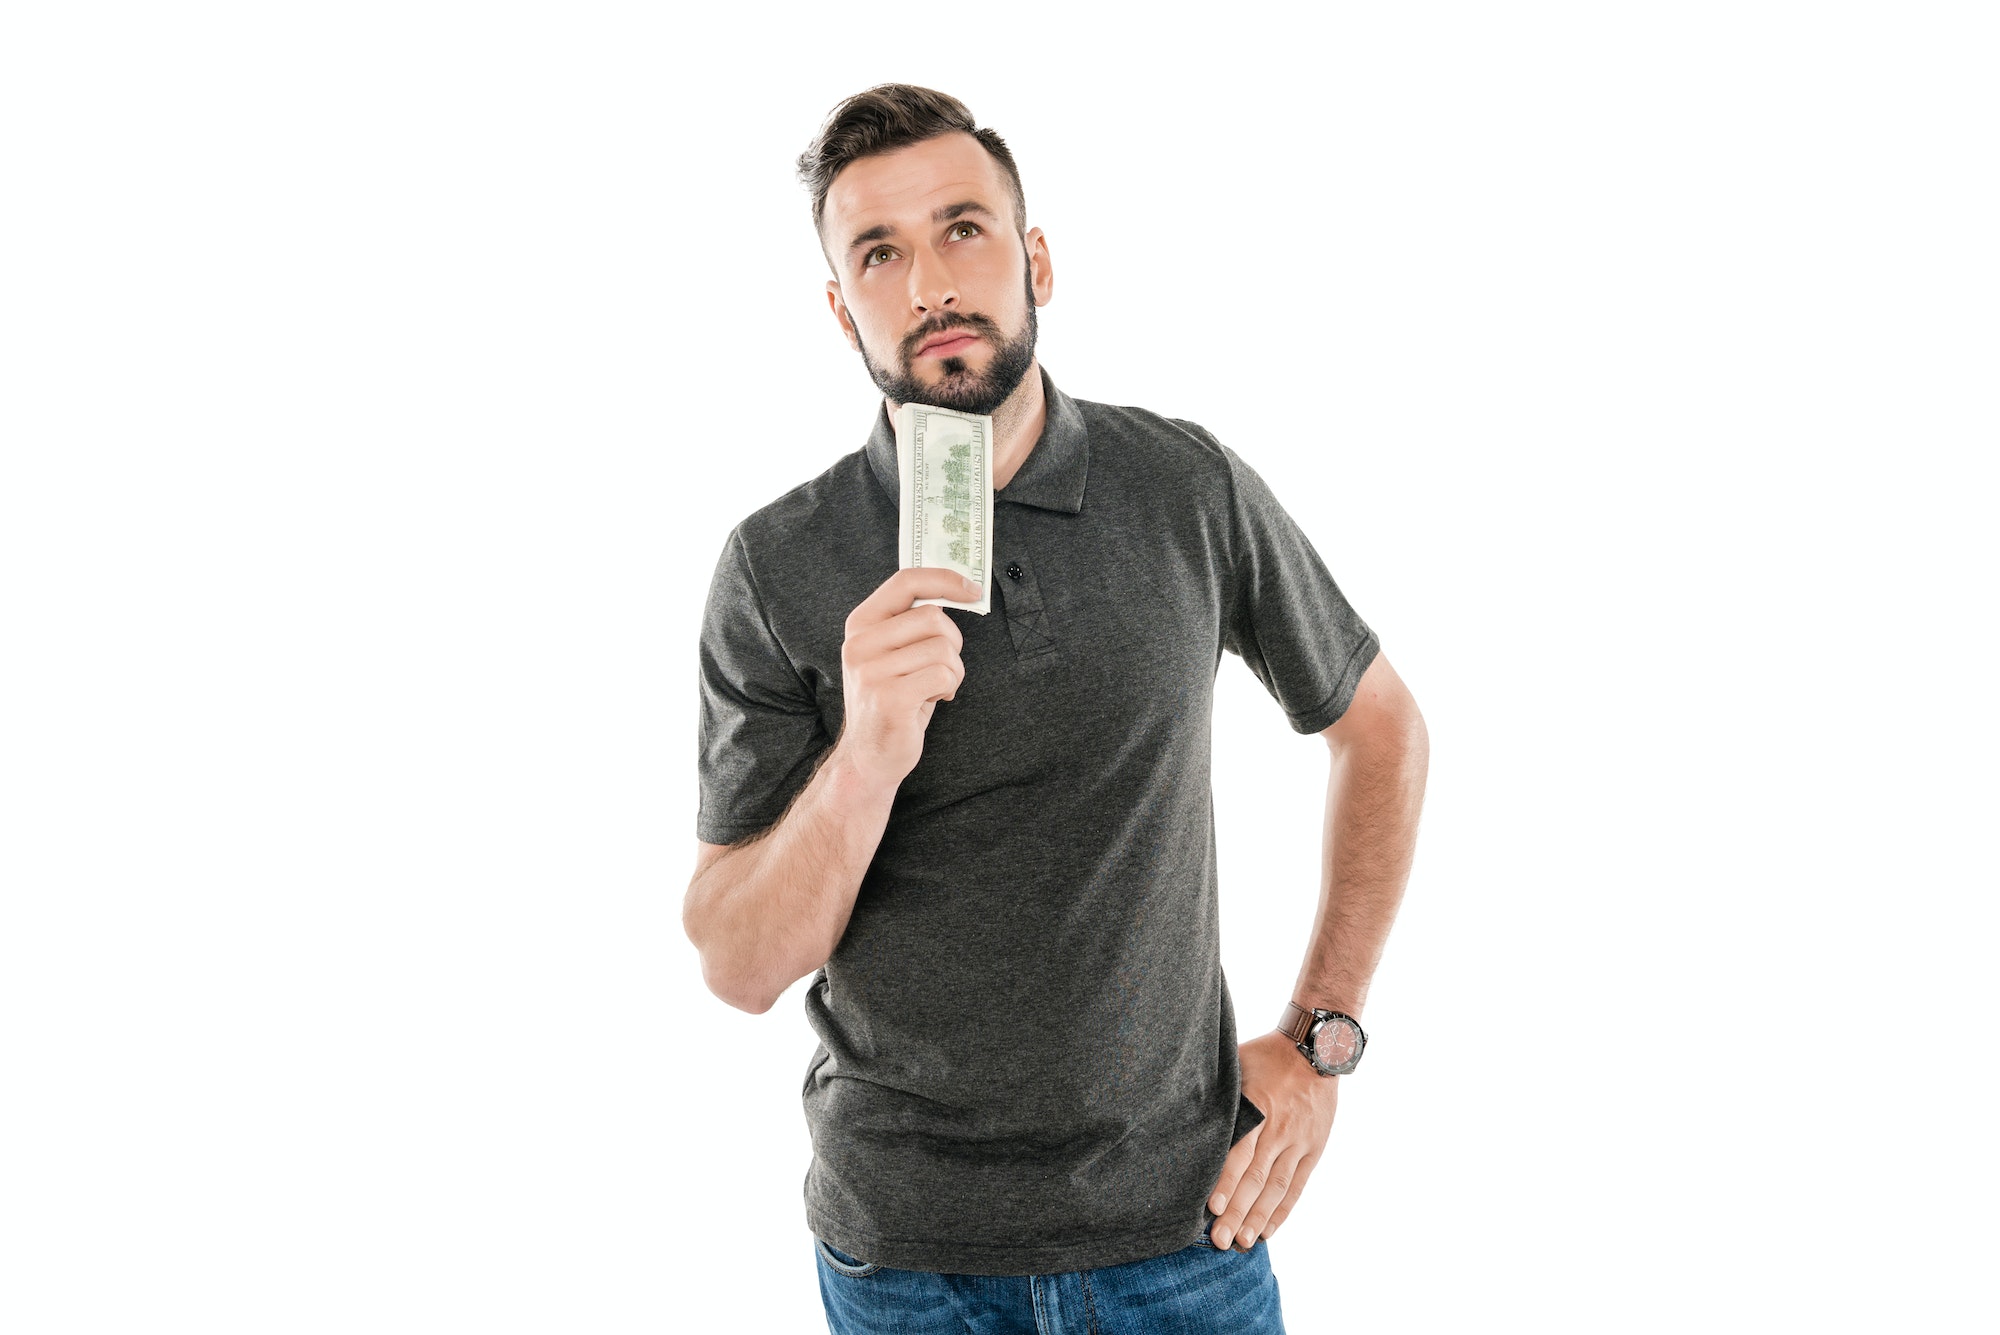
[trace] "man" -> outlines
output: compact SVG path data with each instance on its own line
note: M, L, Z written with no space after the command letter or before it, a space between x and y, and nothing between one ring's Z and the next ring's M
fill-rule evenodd
M1052 297L1052 262L1006 145L952 97L907 85L884 85L842 102L799 162L831 277L828 306L886 399L865 445L737 525L717 565L702 631L699 847L683 918L712 991L756 1014L807 973L806 1015L820 1038L803 1089L815 1149L804 1196L834 1330L1090 1329L1281 1331L1266 1241L1292 1210L1329 1137L1341 1072L1358 1060L1364 998L1408 876L1427 763L1427 732L1413 700L1304 536L1252 469L1199 425L1065 395L1036 362L1036 309ZM1242 656L1300 731L1324 735L1331 755L1320 910L1283 1026L1240 1045L1220 959L1208 745L1213 681L1224 648ZM898 478L892 416L907 401L993 415L994 570L988 615L916 600L977 600L979 591L950 570L897 567Z

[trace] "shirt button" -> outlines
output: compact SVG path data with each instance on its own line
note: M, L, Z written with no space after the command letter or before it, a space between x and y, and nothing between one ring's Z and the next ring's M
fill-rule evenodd
M1019 582L1023 577L1023 572L1022 568L1018 562L1010 562L1006 568L1006 574L1012 579Z

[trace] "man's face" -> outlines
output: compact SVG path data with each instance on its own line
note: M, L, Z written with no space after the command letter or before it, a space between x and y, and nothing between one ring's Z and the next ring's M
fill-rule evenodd
M970 134L952 133L894 151L857 160L842 170L827 193L821 237L836 278L827 285L829 304L879 389L894 403L918 402L967 412L992 413L1017 387L1033 365L1037 330L1035 311L1052 293L1052 271L1039 227L1020 237L1014 230L1014 197L1003 169Z

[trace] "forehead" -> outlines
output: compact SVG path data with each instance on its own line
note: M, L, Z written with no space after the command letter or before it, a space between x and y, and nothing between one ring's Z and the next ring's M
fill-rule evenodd
M823 223L829 248L840 248L855 231L881 223L901 224L914 229L927 224L931 210L939 205L969 199L980 201L1002 218L1012 216L1011 192L998 162L968 133L954 132L915 144L859 159L844 167L828 188Z

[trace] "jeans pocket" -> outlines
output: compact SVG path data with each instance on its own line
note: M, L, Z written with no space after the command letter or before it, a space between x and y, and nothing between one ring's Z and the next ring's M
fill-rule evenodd
M822 1261L836 1273L855 1278L870 1276L883 1268L879 1263L867 1263L834 1248L815 1235L815 1245Z

